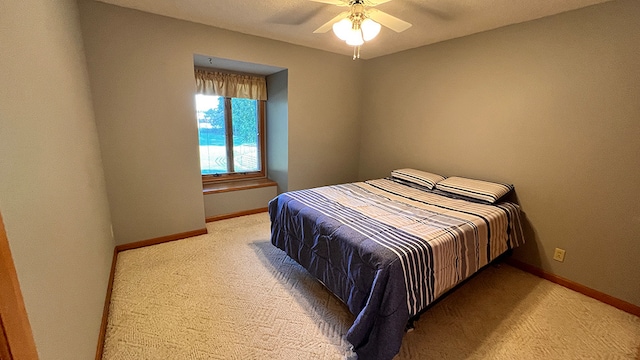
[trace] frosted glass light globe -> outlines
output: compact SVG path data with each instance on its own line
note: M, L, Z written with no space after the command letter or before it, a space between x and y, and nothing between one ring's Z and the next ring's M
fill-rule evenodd
M352 24L350 20L347 18L345 18L337 22L333 25L333 30L336 36L340 39L344 41L348 39L347 38L352 28Z
M364 41L369 41L376 37L379 33L381 29L381 25L374 21L369 18L367 18L362 22L361 27L363 35Z
M359 46L365 43L362 35L362 32L358 29L351 29L347 38L346 41L347 44L353 46Z

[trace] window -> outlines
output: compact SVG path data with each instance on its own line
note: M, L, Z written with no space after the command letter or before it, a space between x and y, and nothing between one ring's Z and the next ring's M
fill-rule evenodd
M264 113L265 101L241 98L196 94L197 117L199 133L200 162L203 182L213 182L225 180L265 177L264 134Z
M245 74L237 74L196 68L194 72L196 83L196 99L202 179L204 183L211 183L220 181L253 178L265 178L265 104L267 97L266 81L264 77Z

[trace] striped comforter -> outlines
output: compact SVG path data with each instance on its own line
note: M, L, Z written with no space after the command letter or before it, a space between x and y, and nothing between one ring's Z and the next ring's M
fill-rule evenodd
M388 179L376 180L289 192L279 195L268 204L272 225L272 243L282 249L321 281L347 305L356 318L347 335L360 359L391 359L399 350L407 321L443 294L504 252L521 244L523 240L518 206L509 202L489 205L443 196L434 192L416 188Z

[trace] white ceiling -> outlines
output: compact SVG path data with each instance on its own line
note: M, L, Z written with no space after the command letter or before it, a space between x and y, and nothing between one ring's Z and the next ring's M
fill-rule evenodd
M375 7L414 25L400 34L384 27L377 38L363 45L360 57L368 59L463 36L556 14L604 2L611 0L394 0ZM351 56L354 51L331 32L323 34L313 34L314 30L346 9L345 8L306 0L97 0L102 2L244 33Z

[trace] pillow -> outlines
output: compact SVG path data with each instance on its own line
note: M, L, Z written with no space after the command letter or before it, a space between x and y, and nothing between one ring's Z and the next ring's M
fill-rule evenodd
M403 180L426 187L430 190L440 181L446 178L440 175L409 168L405 168L391 171L391 177Z
M510 192L514 188L513 185L490 182L459 177L449 177L444 180L439 182L435 185L436 189L451 193L460 195L487 202L488 203L494 203L503 196Z

